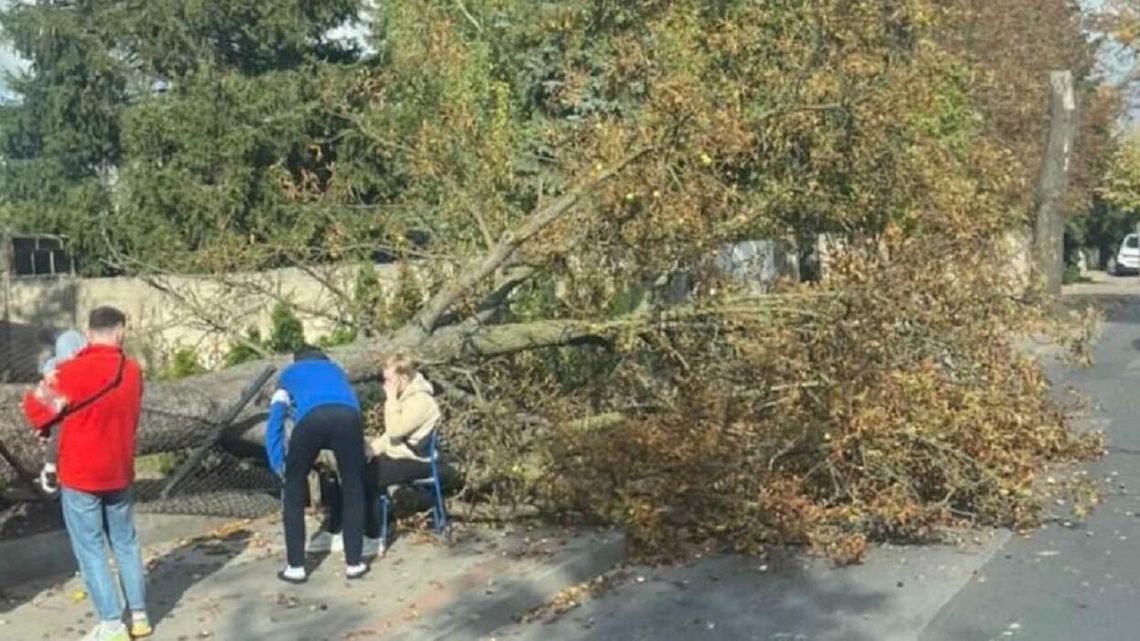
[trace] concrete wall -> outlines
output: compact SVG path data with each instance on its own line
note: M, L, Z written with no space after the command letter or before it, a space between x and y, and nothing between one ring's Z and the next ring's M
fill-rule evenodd
M993 267L1005 274L1005 284L1011 296L1021 296L1031 284L1033 276L1033 231L1027 227L1008 231L991 246L979 247L979 251L988 251L994 256ZM822 278L826 279L835 262L845 249L847 242L840 234L819 234L816 240L815 250ZM932 256L931 269L938 269L937 256ZM885 245L881 250L887 258Z
M82 326L89 311L99 305L114 305L130 315L131 352L151 366L160 367L162 358L181 348L194 348L209 367L217 362L233 345L232 333L243 334L248 327L257 327L267 337L270 326L270 311L279 298L294 304L305 327L306 338L313 342L333 329L341 298L330 290L329 285L350 293L359 267L348 265L324 269L316 276L295 268L229 275L223 283L215 279L189 276L164 277L153 284L140 278L104 278L40 277L12 279L8 293L9 324L0 324L0 370L8 369L10 381L33 380L39 364L48 355L53 335L64 328ZM1031 235L1027 229L1009 233L998 245L995 267L1007 273L1011 294L1021 294L1031 279ZM758 282L767 282L776 273L784 273L773 262L782 254L763 242L739 244L726 258L730 273L755 268ZM819 235L815 249L824 277L845 244L841 236ZM375 266L383 291L390 295L397 290L399 267L393 264Z
M48 354L53 334L67 327L82 327L89 312L99 305L113 305L128 314L133 353L145 360L156 361L180 348L195 348L208 366L217 362L233 345L232 333L244 334L246 328L255 327L268 337L271 310L278 299L293 303L305 328L306 338L313 342L333 329L338 317L343 317L341 297L330 290L329 284L343 292L352 292L357 266L324 269L317 277L296 268L237 274L225 277L225 282L206 277L172 276L149 281L138 278L105 278L41 277L12 279L9 289L9 324L0 335L0 358L10 366L13 381L26 378ZM397 287L399 267L392 264L375 266L383 290L390 295Z

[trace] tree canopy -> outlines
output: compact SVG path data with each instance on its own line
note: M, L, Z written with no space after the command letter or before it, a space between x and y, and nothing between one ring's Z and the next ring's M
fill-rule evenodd
M1087 78L1094 48L1080 31L1080 15L1063 0L1048 1L1033 26L1010 24L1017 2L892 2L884 5L776 3L759 10L732 2L543 3L527 2L393 2L369 8L354 0L309 4L270 0L200 3L105 1L17 3L3 14L2 27L31 70L10 83L19 100L3 108L0 186L7 224L24 230L68 235L86 274L142 269L223 270L386 250L406 251L409 232L482 245L538 201L565 188L574 172L633 144L688 146L693 167L668 162L669 180L660 186L644 176L627 206L645 208L653 201L692 210L688 176L717 182L721 207L759 211L729 233L706 235L710 244L734 234L802 235L828 231L880 231L888 220L905 222L914 204L899 201L929 140L968 164L968 154L1004 154L1007 196L1026 208L1042 135L1043 73L1064 66ZM354 23L362 39L331 36ZM1087 108L1090 132L1107 115ZM111 250L131 258L132 265L112 264ZM1077 179L1075 202L1091 187ZM660 175L669 156L653 155ZM674 232L654 225L658 242ZM672 199L679 184L690 196Z

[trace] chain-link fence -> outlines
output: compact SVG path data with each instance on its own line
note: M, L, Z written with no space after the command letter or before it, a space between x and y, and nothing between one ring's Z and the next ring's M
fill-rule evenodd
M267 467L262 449L248 445L243 448L225 447L221 438L225 428L238 417L271 377L274 368L266 367L248 386L237 403L225 409L223 414L209 418L212 430L202 430L200 420L188 418L162 430L159 444L150 443L149 450L160 452L136 458L135 500L138 512L248 518L263 516L279 509L280 483ZM53 501L38 491L36 478L47 450L25 445L18 451L0 450L0 539L36 533L58 526L57 510ZM20 422L19 409L7 403L0 420ZM144 413L153 412L153 408L144 408ZM196 429L188 429L196 422Z
M220 445L214 445L200 463L170 492L170 478L141 479L134 484L138 511L149 513L179 514L244 518L254 518L268 514L280 509L279 497L280 483L259 461L240 458L226 451Z
M6 322L0 319L0 382L13 383L33 383L39 379L41 366L51 356L55 336L58 330L45 326Z
M280 485L276 479L259 461L241 458L227 452L219 446L212 446L203 461L185 477L174 491L167 492L170 476L148 475L144 470L134 486L137 511L141 513L210 516L237 518L256 518L280 510ZM9 463L0 459L0 477L8 478L12 484L0 499L0 540L30 535L60 527L56 501L39 495L23 481L15 479L16 474Z
M246 387L237 401L213 419L215 429L208 437L188 448L158 455L159 470L144 465L144 471L158 474L136 484L136 494L140 511L252 518L266 514L278 508L279 482L267 468L262 451L232 452L223 445L222 436L227 427L242 414L270 379L276 368L264 367Z

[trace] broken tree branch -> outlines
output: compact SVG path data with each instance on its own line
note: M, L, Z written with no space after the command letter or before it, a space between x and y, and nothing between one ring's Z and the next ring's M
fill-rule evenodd
M515 230L504 235L495 248L484 256L473 259L459 272L460 276L431 298L405 331L417 333L421 340L437 328L442 317L457 301L470 292L483 280L492 274L512 256L517 249L572 209L577 203L603 183L617 175L629 165L651 151L653 147L645 147L621 159L610 167L599 172L584 183L572 189L549 205L534 213Z

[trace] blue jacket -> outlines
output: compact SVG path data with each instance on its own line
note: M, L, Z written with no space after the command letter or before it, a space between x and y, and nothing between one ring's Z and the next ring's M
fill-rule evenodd
M284 474L287 438L284 427L286 419L291 418L295 429L303 422L306 416L316 408L327 405L342 405L360 411L359 402L343 370L331 360L303 360L291 364L280 375L277 389L271 401L265 442L269 464L272 470L280 476Z

